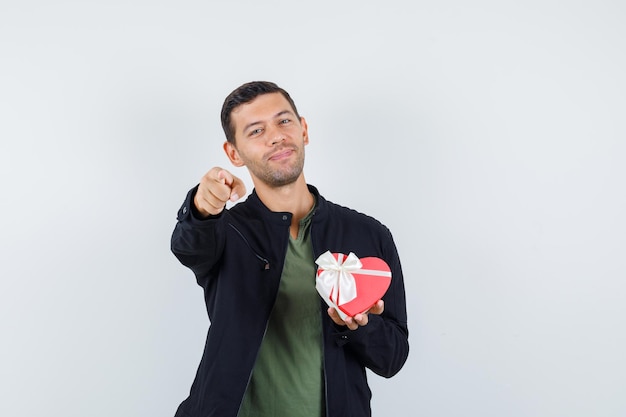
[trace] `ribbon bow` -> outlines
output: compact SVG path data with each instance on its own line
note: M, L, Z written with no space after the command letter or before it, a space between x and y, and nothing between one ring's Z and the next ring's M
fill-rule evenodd
M338 260L333 256L330 251L327 251L319 256L316 263L322 271L318 274L316 286L329 296L330 300L338 306L351 301L357 297L356 281L351 272L357 271L362 268L362 264L358 257L351 252L345 259L343 254L338 254Z

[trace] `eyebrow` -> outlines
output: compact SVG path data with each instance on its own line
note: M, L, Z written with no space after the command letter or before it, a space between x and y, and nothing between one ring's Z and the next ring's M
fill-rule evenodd
M295 117L295 114L290 110L285 109L275 114L275 115L271 118L274 119L278 118L286 114L289 114ZM245 132L253 126L264 123L262 122L264 121L256 121L248 124L244 127L243 132Z

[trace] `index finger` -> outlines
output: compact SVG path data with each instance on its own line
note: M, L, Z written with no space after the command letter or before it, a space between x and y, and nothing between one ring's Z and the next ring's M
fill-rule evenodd
M234 181L234 176L228 171L224 169L221 169L217 174L218 181L226 185L231 186Z
M243 182L237 177L228 171L223 169L218 172L218 178L220 178L222 184L227 185L230 189L230 194L229 199L233 202L237 201L240 197L246 193L246 188Z

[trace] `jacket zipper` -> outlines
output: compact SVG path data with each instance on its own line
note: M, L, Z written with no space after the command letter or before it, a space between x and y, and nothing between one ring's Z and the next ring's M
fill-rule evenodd
M263 268L264 270L268 270L270 269L270 265L268 260L256 252L251 246L248 241L244 236L232 223L228 223L229 226L239 235L246 245L254 255L257 259L258 259L264 264Z

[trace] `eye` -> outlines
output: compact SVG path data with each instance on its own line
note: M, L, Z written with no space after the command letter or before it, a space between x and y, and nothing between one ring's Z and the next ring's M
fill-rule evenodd
M289 119L283 119L278 123L283 124L287 124L291 122L291 120Z
M263 130L262 128L259 128L255 129L251 131L250 131L249 135L252 136L257 135L263 132Z

